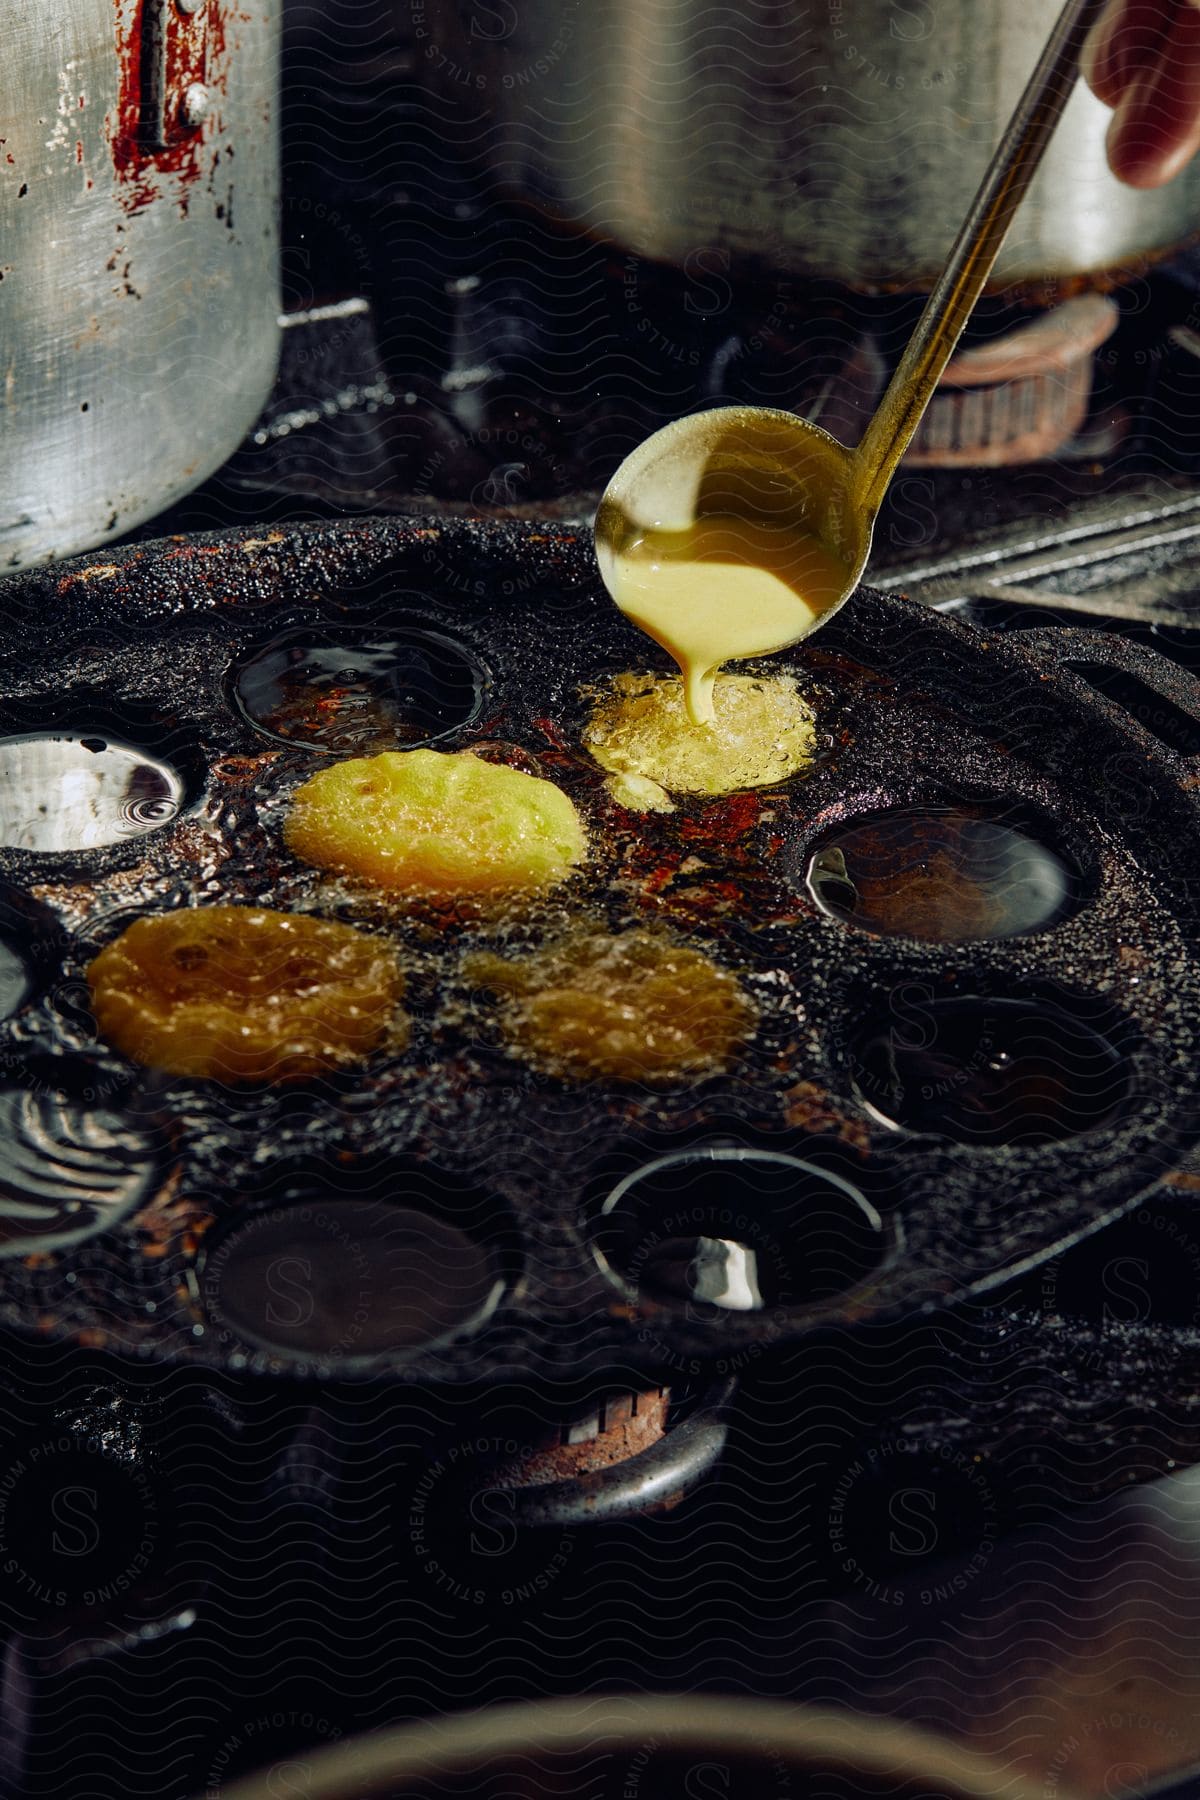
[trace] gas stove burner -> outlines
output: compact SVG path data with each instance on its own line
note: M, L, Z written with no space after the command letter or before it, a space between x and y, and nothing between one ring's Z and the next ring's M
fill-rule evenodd
M724 1450L738 1382L730 1377L698 1385L615 1391L586 1406L524 1448L518 1457L500 1461L486 1472L488 1490L508 1495L514 1524L528 1530L667 1513L675 1509L711 1472Z
M663 1387L609 1394L593 1407L562 1423L544 1444L534 1449L512 1472L512 1485L540 1485L618 1465L663 1440L671 1392Z
M1034 462L1056 455L1070 442L1085 421L1093 383L1093 356L1115 331L1120 314L1114 301L1097 293L1075 296L1038 316L981 342L969 343L950 360L904 459L908 466L948 467L992 467Z

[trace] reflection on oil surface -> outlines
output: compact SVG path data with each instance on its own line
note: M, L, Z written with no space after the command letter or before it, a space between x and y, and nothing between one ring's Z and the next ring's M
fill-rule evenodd
M1127 1058L1101 1030L1057 1005L1030 1000L909 997L906 1004L861 1033L853 1054L853 1076L859 1095L872 1113L887 1124L980 1146L1048 1144L1099 1128L1118 1116L1130 1088Z
M15 947L4 938L0 936L0 1019L6 1018L15 1013L30 993L32 985L29 971L24 960Z
M46 853L84 850L126 841L167 824L175 817L183 800L183 781L173 768L144 751L103 735L28 734L0 739L0 846Z
M596 1243L606 1262L647 1298L694 1306L706 1315L813 1304L839 1296L872 1272L884 1254L882 1220L860 1193L838 1177L787 1154L716 1145L677 1152L648 1163L621 1181L608 1197L596 1228Z
M253 653L236 672L234 691L239 707L250 722L273 737L342 754L430 743L476 718L482 703L486 674L465 647L437 631L412 629L385 633L324 633L310 629L284 635Z
M709 1303L733 1311L760 1310L766 1303L759 1280L758 1253L751 1247L733 1240L703 1236L666 1240L650 1249L644 1260L642 1282L660 1292Z
M156 1164L148 1140L117 1112L102 1107L92 1108L41 1085L0 1089L0 1139L4 1146L4 1163L0 1178L0 1256L69 1245L95 1234L117 1221L150 1193Z
M1021 825L947 806L898 809L849 822L825 839L809 858L804 884L823 911L872 933L951 943L1014 936L1042 929L1059 920L1070 910L1079 877L1058 854Z

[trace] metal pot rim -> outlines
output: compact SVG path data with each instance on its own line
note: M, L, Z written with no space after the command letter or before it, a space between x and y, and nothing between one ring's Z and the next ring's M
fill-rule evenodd
M652 1734L656 1745L701 1752L762 1752L765 1744L795 1764L818 1758L863 1775L904 1776L941 1787L952 1800L1035 1800L1042 1790L993 1757L894 1720L854 1712L722 1695L616 1694L523 1703L447 1716L355 1738L313 1753L307 1774L307 1800L372 1800L416 1781L479 1767L500 1758L535 1752L638 1750ZM230 1787L226 1800L271 1800L269 1769Z

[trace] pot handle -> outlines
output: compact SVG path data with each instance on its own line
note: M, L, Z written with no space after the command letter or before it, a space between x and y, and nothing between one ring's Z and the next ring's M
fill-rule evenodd
M1101 705L1116 709L1158 745L1164 745L1187 764L1200 771L1200 679L1158 651L1114 632L1065 627L1041 627L1014 634L1013 639L1039 660L1053 664L1079 686L1089 689Z
M141 25L140 108L140 140L143 150L153 155L187 142L202 125L211 105L207 83L208 19L218 0L144 0Z

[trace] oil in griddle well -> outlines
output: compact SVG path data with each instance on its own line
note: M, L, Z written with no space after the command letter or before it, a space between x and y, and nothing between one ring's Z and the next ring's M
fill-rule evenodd
M1079 887L1078 872L1025 824L947 806L900 808L848 822L824 840L808 857L804 886L823 912L874 934L949 943L1024 935L1056 924L1072 910Z
M17 948L0 935L0 1019L8 1018L16 1012L31 992L32 983L27 965Z
M889 1012L860 1033L851 1057L853 1079L861 1101L885 1124L979 1147L1054 1144L1103 1127L1120 1116L1130 1091L1128 1048L1119 1020L1086 1019L1050 1001L974 997L936 998L911 983L894 997Z
M595 1243L606 1265L650 1301L689 1307L696 1316L815 1305L842 1295L872 1273L887 1251L882 1219L863 1195L842 1179L788 1154L734 1147L704 1147L667 1154L628 1174L608 1195L595 1226Z
M0 1134L5 1146L5 1162L0 1177L0 1255L23 1255L79 1242L110 1227L150 1194L158 1164L151 1141L130 1119L109 1106L95 1106L40 1082L31 1087L0 1087Z
M329 753L352 754L428 744L471 722L481 712L487 673L465 645L438 631L415 627L386 632L338 632L309 628L284 634L252 652L237 668L232 691L240 711L253 726L275 739Z
M184 780L172 766L139 747L104 736L44 732L23 734L0 739L0 846L46 854L81 851L118 844L171 823L184 800Z

